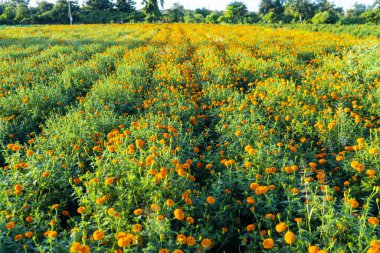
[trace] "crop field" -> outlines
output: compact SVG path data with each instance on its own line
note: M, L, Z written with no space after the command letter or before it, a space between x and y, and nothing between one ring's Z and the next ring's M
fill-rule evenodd
M160 253L203 252L239 252L380 253L380 40L373 37L359 38L348 35L259 26L196 25L172 24L132 24L128 25L93 25L10 27L0 31L0 252L156 252Z

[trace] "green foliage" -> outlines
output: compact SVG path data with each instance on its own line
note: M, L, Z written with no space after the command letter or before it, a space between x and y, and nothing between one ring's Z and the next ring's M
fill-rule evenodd
M183 6L178 3L174 3L172 7L165 12L165 18L167 22L184 22L185 10L184 6Z
M218 22L219 17L221 17L221 14L217 12L212 12L212 13L206 16L205 21L206 23L213 24L217 24Z
M248 12L248 10L245 4L241 2L234 2L227 5L227 8L224 15L227 22L230 23L235 23L235 24L244 22L244 18L247 16Z
M131 0L116 0L116 5L115 3L116 8L119 12L130 13L134 11L135 9L135 2Z
M144 7L143 8L143 12L145 15L145 21L150 23L156 21L158 21L161 16L161 13L159 9L159 5L158 0L143 0ZM160 3L162 7L164 3L164 0L161 0Z
M334 12L330 11L325 11L323 12L317 13L312 19L312 23L315 24L332 24L336 23L339 19L338 15Z
M109 0L86 0L85 4L85 8L91 11L95 11L110 10L113 8L113 3ZM124 3L123 7L126 7Z
M378 8L367 11L362 14L361 17L365 18L367 22L375 24L380 24L380 7L378 7Z

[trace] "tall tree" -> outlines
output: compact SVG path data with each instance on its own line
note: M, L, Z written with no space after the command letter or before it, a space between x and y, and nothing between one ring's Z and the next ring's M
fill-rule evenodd
M185 10L184 6L178 3L174 3L172 7L166 11L167 21L170 22L184 22Z
M284 0L261 0L259 8L259 12L264 15L269 13L272 12L276 14L276 15L280 15L283 13L284 9Z
M231 23L241 23L243 22L245 17L247 16L248 12L247 6L244 3L240 2L233 2L228 5L225 14L225 18Z
M29 15L28 13L28 9L27 5L23 3L20 3L16 5L15 20L21 23L22 22L23 22L27 19Z
M289 3L289 6L299 18L300 23L302 23L304 19L310 19L314 16L315 12L315 5L314 5L308 0L289 0L288 5Z
M37 1L37 5L36 9L38 14L41 14L48 11L52 10L54 6L55 5L46 1L39 1L38 3Z
M113 7L113 3L109 0L87 0L85 3L85 8L91 11L107 10L111 10Z
M149 22L157 21L161 15L161 13L159 9L159 5L158 0L143 0L143 4L144 6L143 11L146 17L145 18L146 21ZM160 0L160 4L162 8L164 4L164 0Z
M135 2L131 0L116 0L116 7L118 11L128 13L133 12L135 9Z

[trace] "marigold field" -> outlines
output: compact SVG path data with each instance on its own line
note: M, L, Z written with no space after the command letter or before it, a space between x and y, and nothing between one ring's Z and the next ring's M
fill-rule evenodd
M258 26L136 24L132 25L99 25L11 27L0 30L0 213L0 252L156 252L160 253L203 252L324 252L380 253L380 40L373 37L359 38L347 35Z

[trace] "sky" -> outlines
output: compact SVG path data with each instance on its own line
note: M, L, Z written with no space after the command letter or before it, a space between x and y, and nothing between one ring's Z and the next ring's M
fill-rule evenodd
M213 10L225 10L227 5L235 0L210 0L208 1L204 0L165 0L164 10L170 8L173 4L177 2L184 6L187 9L193 9L205 7L205 8ZM355 2L361 3L369 5L374 3L375 0L330 0L333 2L339 7L343 7L345 9L350 9ZM250 11L257 11L259 6L260 0L241 0L241 2L245 3ZM141 4L142 0L135 0L137 9L141 9L142 5ZM30 3L33 6L35 6L38 0L31 0ZM79 0L79 3L81 4L86 0ZM54 0L48 0L46 1L54 3Z

